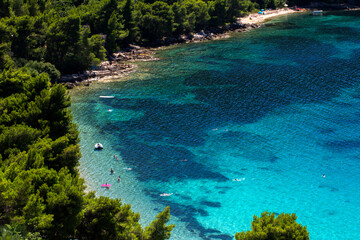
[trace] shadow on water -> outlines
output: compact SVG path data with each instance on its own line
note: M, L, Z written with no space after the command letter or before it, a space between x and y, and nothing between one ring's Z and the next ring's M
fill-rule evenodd
M191 92L199 103L170 104L167 100L151 97L119 99L108 103L109 108L139 111L145 113L141 117L125 121L112 122L101 126L101 131L116 135L120 144L115 148L121 153L123 161L139 173L138 181L145 181L154 180L161 182L167 182L170 178L185 179L209 179L221 182L230 180L220 173L199 162L189 148L203 146L208 138L208 131L215 126L225 126L231 124L244 124L256 122L270 112L293 103L302 104L327 101L335 97L341 88L350 87L359 80L351 77L341 78L346 73L359 68L355 58L359 60L360 50L356 50L350 59L343 59L332 57L339 52L333 45L323 43L311 37L291 36L261 36L262 40L266 46L266 56L263 58L274 62L258 60L255 64L253 59L239 58L231 59L226 63L227 71L219 67L209 70L190 70L176 83L186 88L184 95ZM204 228L196 219L196 215L207 216L208 212L190 205L186 205L162 198L151 192L146 192L156 201L171 207L172 214L188 224L187 228L191 231L199 231L201 239L232 239L232 236L222 234L218 230ZM338 151L360 146L359 142L334 141L325 143L327 147ZM171 72L156 75L152 81L159 82L171 78ZM220 202L202 201L201 205L207 207L222 207ZM273 164L278 160L277 156L269 155L268 161ZM297 25L285 24L276 27L293 29ZM186 63L188 59L184 59L180 56L176 61ZM205 45L200 44L194 48L202 48L206 52ZM228 132L228 137L235 137L235 133ZM219 53L222 60L226 60L223 53ZM119 88L126 83L118 83ZM346 29L347 34L354 30ZM326 33L327 29L323 27L322 31ZM210 63L216 66L216 60ZM323 185L318 188L330 188ZM279 63L279 59L287 63ZM188 161L181 162L182 158ZM216 54L209 55L214 58Z
M183 148L170 146L152 146L135 141L128 140L127 142L125 139L123 143L129 144L129 148L125 147L118 150L122 153L123 159L126 159L126 163L134 167L141 174L138 178L138 180L143 181L155 180L157 181L166 182L170 180L170 178L183 179L209 179L217 181L227 181L228 179L221 174L210 170L204 165L192 160L193 156L190 152ZM180 161L186 157L187 161Z
M289 22L279 22L273 23L269 22L271 23L265 23L264 26L267 27L271 27L271 29L284 30L296 29L300 29L303 27L301 26L297 26L299 25Z
M201 208L197 208L193 206L176 203L161 197L159 197L159 194L153 193L148 191L147 194L152 197L155 201L164 205L165 206L170 206L171 214L177 217L184 222L188 223L186 227L191 233L195 230L199 232L199 236L201 239L214 240L216 239L229 240L233 239L233 236L225 234L218 230L210 228L205 228L196 220L196 216L200 215L201 216L208 216L208 212ZM205 205L216 205L210 207L221 207L217 205L211 202L206 202Z

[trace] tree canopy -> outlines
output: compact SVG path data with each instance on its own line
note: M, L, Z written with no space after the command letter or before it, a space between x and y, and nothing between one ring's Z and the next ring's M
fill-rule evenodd
M240 232L235 235L236 240L299 240L309 240L309 234L306 227L296 222L296 214L290 214L282 213L275 218L275 213L263 212L260 217L254 216L251 225L251 231L246 231Z
M96 198L93 192L85 193L84 180L80 178L77 168L81 156L77 128L73 122L69 108L71 100L64 86L56 84L52 85L47 70L40 74L34 74L31 69L24 67L16 70L12 69L4 70L0 73L0 224L2 233L5 239L66 239L70 238L89 239L141 239L148 239L149 232L148 228L143 229L139 223L140 215L132 211L130 205L123 205L119 199L111 199L107 197ZM167 207L148 227L156 226L155 230L162 233L158 239L167 239L174 225L165 225L171 216ZM42 65L33 67L41 71ZM162 226L158 224L160 217Z
M38 62L48 65L47 70L51 68L57 69L63 74L80 72L98 64L108 56L132 43L143 44L151 44L168 37L176 37L196 31L204 30L234 22L239 17L264 8L270 8L274 9L283 7L286 2L290 5L309 4L313 0L293 0L289 1L281 0L73 0L63 1L41 0L0 0L0 69L7 69L11 67L22 67L32 60L33 67ZM342 0L322 0L331 3L342 3L347 2ZM56 78L56 74L51 76L52 81Z
M31 60L31 66L38 66L34 70L42 72L46 69L40 65L48 64L46 70L50 71L51 67L58 70L63 74L80 72L98 64L108 56L132 43L143 44L148 44L167 37L174 37L191 32L222 25L233 22L236 18L260 7L259 3L253 0L128 0L76 0L62 1L40 0L0 0L0 69L7 69L11 67L24 67ZM275 1L274 7L280 7L284 4L282 0L268 0ZM56 79L57 75L52 74L51 79Z

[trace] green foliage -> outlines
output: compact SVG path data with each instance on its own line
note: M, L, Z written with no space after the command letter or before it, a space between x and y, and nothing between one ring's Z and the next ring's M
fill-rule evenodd
M236 240L280 240L284 239L289 240L309 240L309 234L306 227L304 227L296 222L297 218L295 214L287 214L283 213L275 217L275 213L263 212L260 217L254 216L253 221L251 225L251 231L244 232L240 232L235 235Z
M36 232L35 233L27 232L22 226L16 225L12 226L8 224L4 226L0 226L1 236L0 235L0 240L40 240L42 239L40 235L40 233Z
M8 20L7 24L13 27L16 31L12 37L12 41L11 50L15 58L22 58L32 60L39 60L43 57L44 53L42 46L45 41L44 27L42 23L37 19L33 17L27 16L22 16L18 17L13 17Z
M254 12L255 10L254 3L248 0L228 0L227 5L228 6L226 16L226 22L235 22L237 17L240 17L245 14L250 12Z
M104 59L105 55L104 42L99 35L95 35L91 36L90 29L85 26L81 26L81 21L79 16L71 15L61 19L50 26L47 36L46 47L47 45L45 59L54 64L56 68L60 70L63 73L72 73L81 71L92 65L97 64ZM116 41L119 32L114 28L114 33L113 35Z
M22 92L24 82L30 77L29 75L25 73L20 71L4 70L0 75L0 97L6 97L12 94L18 93Z
M25 125L13 125L3 130L0 136L0 152L1 152L3 156L8 156L12 151L13 153L15 149L16 150L20 152L22 151L26 151L28 149L28 145L35 141L36 139L40 137L41 133L42 132L38 130Z
M46 56L46 60L52 63L62 72L77 72L79 69L78 65L81 61L80 56L81 48L80 39L81 41L80 30L80 17L72 15L72 16L65 17L54 23L50 27L47 35L47 39L46 43L47 47Z
M174 29L174 34L179 35L182 33L187 33L194 30L194 25L193 23L191 28L189 21L188 22L187 10L185 6L180 4L176 2L172 6L172 11L174 14L174 21L173 25Z
M84 216L78 230L78 237L81 239L142 239L142 230L139 223L140 215L131 211L130 205L122 205L119 199L111 199L107 197L100 196L99 198L94 198L94 193L90 193L87 197L84 212Z
M260 8L270 8L274 9L283 7L286 2L285 0L257 0L254 2L258 3ZM302 0L301 0L301 1L305 2Z
M62 169L58 172L54 170L50 170L43 168L22 171L17 175L13 182L11 182L9 190L3 193L4 198L13 205L9 206L14 210L9 214L9 218L25 226L32 231L38 231L48 236L54 236L57 238L63 238L70 234L74 234L74 227L79 224L81 215L80 214L82 206L84 190L83 181L78 178L74 178L66 169Z
M9 17L10 15L10 1L8 0L0 0L0 16L1 18L5 17Z
M9 54L11 50L11 44L12 38L15 33L15 29L11 26L7 25L6 21L0 20L0 69L6 69L10 68L13 64L13 60L10 58ZM1 6L0 9L2 9Z
M150 43L168 37L181 35L234 21L240 15L255 11L257 7L282 7L284 0L171 0L165 1L145 0L141 1L125 0L0 0L0 225L11 224L11 227L2 228L5 238L28 239L39 239L40 234L44 239L67 239L77 237L83 239L135 239L160 240L169 238L174 225L167 225L170 215L170 209L166 207L144 231L139 223L139 214L132 212L129 205L122 205L119 199L96 198L92 192L85 197L83 180L79 178L78 168L80 153L77 126L73 123L69 108L71 101L64 87L59 85L50 85L63 73L78 73L100 63L107 56L131 43ZM289 230L294 236L298 233L307 233L306 228L297 227L295 215L274 217L264 214L270 230L265 230L275 236L288 237ZM255 218L253 225L253 230L248 233L238 233L237 237L258 236L256 230L261 226L262 218ZM17 223L21 230L14 228ZM301 1L291 0L293 4Z
M173 21L174 15L170 7L167 3L161 1L157 1L152 4L139 3L137 6L138 16L138 23L140 31L144 40L148 41L152 41L160 39L165 36L169 36L173 30Z
M47 73L51 81L53 82L57 79L60 78L60 72L56 69L54 65L48 62L44 63L45 62L32 61L28 61L24 67L29 71L30 71L31 75L34 77L42 73ZM94 48L96 48L97 47L96 42L97 41L96 37L97 35L92 36L94 37L93 42L94 40L93 47ZM98 50L99 51L98 55L100 56L98 57L103 57L103 52L100 51L104 51L104 50L100 48L96 50Z
M29 14L27 7L27 4L22 0L15 0L11 1L11 9L13 14L17 16L21 16Z
M135 40L138 33L138 29L134 18L134 1L132 0L126 0L124 5L122 8L124 23L124 28L128 31L128 35L123 39L123 43L126 44L132 43Z
M170 218L170 209L168 205L162 212L157 215L155 221L151 222L149 226L145 228L145 239L150 240L158 240L169 239L171 235L171 230L176 226L174 225L166 225Z
M124 28L123 22L121 18L120 20L119 18L115 12L113 12L109 20L108 25L110 30L108 35L107 36L107 50L108 48L110 52L113 52L119 49L122 39L126 38L127 37L129 33Z
M63 239L73 238L77 236L82 239L144 239L144 231L139 223L140 215L131 211L130 205L122 205L119 199L111 199L104 197L96 198L92 192L86 196L84 192L85 187L84 182L79 176L77 169L80 153L77 126L73 123L69 108L71 102L65 88L61 85L51 85L47 70L54 70L52 66L45 63L30 61L23 68L16 70L10 69L0 72L0 225L9 225L1 229L2 235L1 239ZM96 47L98 42L103 41L99 35L88 38L85 32L79 35L87 37L81 39L83 46ZM104 50L100 48L96 50L102 59ZM33 71L44 71L39 75L33 74ZM173 228L169 229L164 225L168 232Z
M199 0L187 0L182 4L184 4L188 15L190 26L195 26L194 29L197 30L206 29L211 18L209 14L209 8L207 4L203 1Z
M266 5L270 8L274 9L283 7L286 2L285 0L269 0L268 5Z
M245 1L241 1L241 14L249 13L250 11L250 13L256 11L256 6L257 4L249 0L243 0Z
M210 6L209 13L211 17L211 25L214 26L220 26L225 24L226 18L226 13L228 9L226 0L216 0L213 2L209 2L211 3Z
M236 21L237 18L261 8L280 8L284 6L286 0L159 0L143 0L139 1L129 0L53 0L0 0L0 70L7 69L16 66L27 67L33 77L45 71L53 81L59 77L58 70L63 74L72 73L79 73L93 66L98 64L113 53L131 44L152 44L167 37L175 37L197 31L219 26ZM309 4L313 0L288 0L288 5L301 4ZM30 60L43 64L52 64L46 70L32 63L27 65ZM341 3L346 1L336 0L323 0L329 3Z
M87 6L83 6L84 17L83 18L84 24L88 24L90 27L93 34L105 33L106 34L112 30L112 29L108 27L108 23L111 16L113 12L120 13L116 10L118 10L118 5L117 1L111 0L104 0L100 1L94 0L90 0ZM121 16L116 16L119 17Z
M92 64L93 65L98 65L94 63L96 63L105 60L106 54L106 50L104 46L105 44L105 40L103 40L101 35L97 34L93 35L89 38L89 45L90 51L94 54L94 58Z

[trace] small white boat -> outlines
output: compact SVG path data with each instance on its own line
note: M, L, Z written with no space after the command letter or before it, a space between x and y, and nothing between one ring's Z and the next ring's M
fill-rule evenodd
M174 193L163 193L161 194L159 195L161 196L170 196Z
M322 16L323 14L323 10L314 10L313 13L314 16Z
M115 97L113 96L98 96L101 98L107 98L110 99Z
M103 149L103 145L100 143L96 143L95 145L95 149L98 150L99 150Z

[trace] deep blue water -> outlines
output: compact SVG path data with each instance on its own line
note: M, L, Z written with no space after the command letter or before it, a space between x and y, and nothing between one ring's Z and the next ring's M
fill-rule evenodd
M161 61L140 63L137 72L117 82L99 83L72 92L74 118L80 129L82 156L80 170L90 189L101 195L121 198L143 216L141 221L145 226L166 206L170 206L172 217L171 222L176 224L172 239L232 239L236 232L249 230L253 215L258 215L265 210L278 213L297 213L299 223L307 226L311 239L360 239L360 192L360 12L331 12L316 17L309 14L296 14L277 18L267 23L264 27L244 33L234 34L232 38L209 42L174 46L156 53ZM95 142L101 142L105 147L103 151L93 151ZM100 184L107 182L113 184L109 190L100 188ZM115 99L100 99L99 95L114 95ZM110 168L114 168L116 174L110 174ZM173 193L169 196L161 196L162 193ZM116 181L120 174L121 182ZM114 153L120 160L113 158Z

